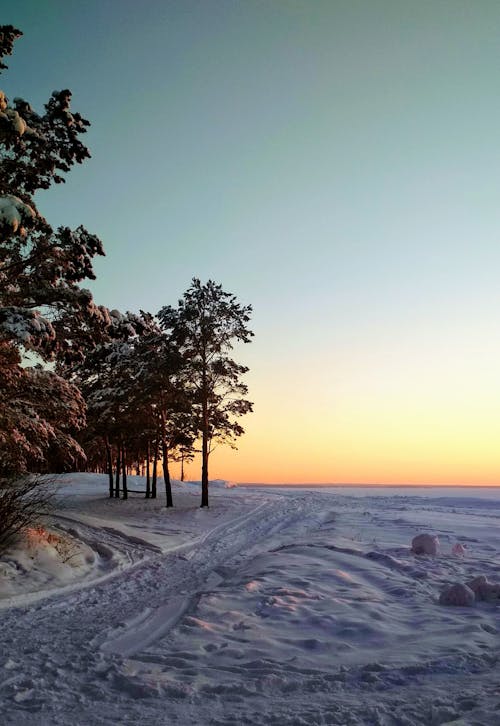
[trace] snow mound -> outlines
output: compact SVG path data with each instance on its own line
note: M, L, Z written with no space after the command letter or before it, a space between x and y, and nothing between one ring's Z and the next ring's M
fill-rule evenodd
M13 597L27 592L35 592L51 588L62 587L86 576L94 564L94 554L88 546L67 534L58 533L44 528L28 528L20 540L0 556L0 600Z
M484 575L480 575L467 583L467 585L475 594L476 600L489 601L500 601L500 583L490 583Z
M456 583L442 592L439 599L440 604L454 606L470 606L474 604L475 600L475 592L469 587L461 583Z
M440 543L438 537L430 534L420 534L413 538L411 548L414 554L421 555L425 554L428 555L437 555L439 552Z

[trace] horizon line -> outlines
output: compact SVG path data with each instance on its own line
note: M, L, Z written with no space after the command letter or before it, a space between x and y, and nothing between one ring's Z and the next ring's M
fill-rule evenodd
M338 487L353 488L357 487L372 488L378 487L381 488L397 488L401 487L412 488L435 487L462 488L499 488L500 484L480 484L426 483L417 484L413 483L313 483L293 483L281 482L277 483L261 482L235 482L236 485L241 487L250 486L290 487L303 487L301 488L313 487L317 488L322 487Z

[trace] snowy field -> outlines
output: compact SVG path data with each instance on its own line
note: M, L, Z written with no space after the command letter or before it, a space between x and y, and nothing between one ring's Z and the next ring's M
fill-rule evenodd
M485 575L492 582L500 582L500 489L341 489L225 488L222 482L211 487L211 509L200 510L198 485L174 483L174 510L165 510L163 495L155 503L133 493L127 502L108 499L106 477L79 474L65 476L59 486L58 503L48 532L33 531L26 547L14 549L0 558L0 709L2 725L85 726L108 724L238 726L242 724L285 726L324 724L396 726L413 724L500 725L500 604L480 601L469 607L445 607L437 601L447 585ZM411 539L420 532L438 535L442 551L436 556L415 556L410 550ZM465 545L465 556L451 554L457 541ZM141 488L144 481L131 476L131 488Z

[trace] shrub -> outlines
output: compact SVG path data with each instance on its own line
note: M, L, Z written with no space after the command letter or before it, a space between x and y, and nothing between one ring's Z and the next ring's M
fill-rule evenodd
M50 510L55 491L54 486L54 478L33 475L14 479L0 479L0 552L4 551L20 533L28 527L35 527L43 517L47 515Z

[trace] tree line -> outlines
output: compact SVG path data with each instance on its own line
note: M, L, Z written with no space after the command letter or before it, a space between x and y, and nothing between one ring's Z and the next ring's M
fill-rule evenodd
M127 496L127 472L132 464L146 470L146 497L156 497L159 465L162 461L167 507L173 505L169 466L173 460L184 462L201 452L202 506L208 506L208 467L211 450L220 442L233 446L243 431L238 418L252 410L242 377L248 369L232 359L234 345L250 342L253 334L249 327L251 306L243 304L214 281L194 278L177 305L165 305L156 314L121 312L97 304L82 282L95 278L93 260L104 253L102 242L84 228L53 227L40 213L34 199L36 192L64 182L73 165L82 163L91 155L81 139L90 122L71 109L71 91L55 91L39 114L22 98L9 99L0 90L0 477L4 491L31 472L59 472L84 467L109 473L109 497ZM11 25L0 26L0 74L8 67L4 62L22 33Z

